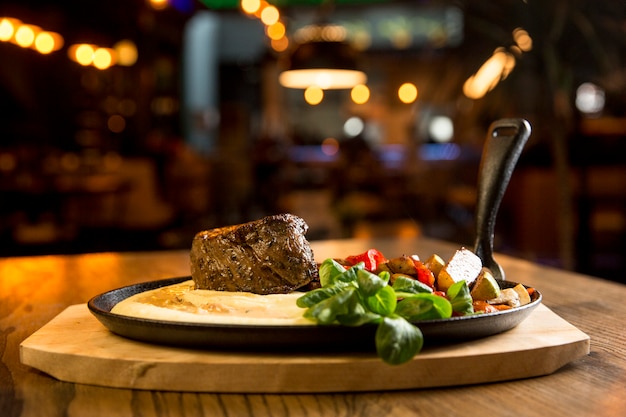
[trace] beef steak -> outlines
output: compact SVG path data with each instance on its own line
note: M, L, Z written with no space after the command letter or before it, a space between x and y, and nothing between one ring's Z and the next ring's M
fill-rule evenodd
M302 218L289 214L278 214L247 223L198 232L194 237L190 254L191 273L196 289L249 292L260 294L287 293L307 285L319 275L311 247L304 236L309 227Z

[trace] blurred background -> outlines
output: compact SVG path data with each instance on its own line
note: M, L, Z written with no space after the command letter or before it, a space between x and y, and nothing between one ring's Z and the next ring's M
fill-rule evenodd
M508 188L496 224L496 250L545 264L626 283L626 3L589 0L416 1L366 0L116 0L103 1L3 0L0 4L0 256L189 248L194 234L201 230L253 220L269 214L289 212L302 216L310 226L309 240L360 237L425 236L473 245L475 188L481 151L489 124L502 117L524 117L534 128ZM327 66L353 70L360 78L338 87L327 83L331 77L290 88L283 71L317 66L321 57Z

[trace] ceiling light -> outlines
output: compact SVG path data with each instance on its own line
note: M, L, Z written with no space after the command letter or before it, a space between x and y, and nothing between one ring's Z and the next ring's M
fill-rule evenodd
M367 81L367 76L357 68L356 59L357 52L342 40L328 39L329 25L315 27L317 35L309 36L307 40L299 44L290 56L284 70L279 77L279 81L283 86L288 88L305 89L310 86L314 85L324 89L350 89L356 85L363 84Z

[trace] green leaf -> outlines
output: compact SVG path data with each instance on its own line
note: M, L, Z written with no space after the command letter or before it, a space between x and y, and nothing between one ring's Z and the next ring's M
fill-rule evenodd
M472 299L469 288L466 281L463 280L455 283L448 288L447 295L452 305L453 311L458 313L465 314L471 314L474 312L472 303Z
M351 297L346 300L346 313L342 314L336 316L336 319L340 324L348 326L359 326L368 323L377 323L382 319L380 315L367 310L363 305L357 291L353 291Z
M333 286L319 288L309 291L305 293L296 300L296 304L298 307L305 308L311 307L316 304L326 299L330 298L340 292L350 284L340 283Z
M396 286L403 291L397 292L389 283L390 274L385 271L377 275L366 270L362 262L347 269L332 259L327 259L320 265L320 278L322 288L307 292L297 299L297 305L306 309L303 316L314 321L321 325L339 324L349 326L357 326L369 323L377 323L376 344L379 356L388 363L397 364L406 362L421 350L423 343L423 336L420 330L407 321L402 315L420 317L450 316L452 309L450 303L445 299L431 294L431 290L418 281L410 282L400 281ZM404 298L404 302L410 299L422 297L422 301L411 301L399 308L398 295Z
M361 314L353 314L341 315L336 317L337 321L342 325L348 326L355 327L370 323L377 323L381 321L383 317L381 315L370 312L365 311Z
M370 311L384 316L391 315L395 311L397 303L397 297L394 290L390 286L385 286L373 295L366 298L365 299L366 304Z
M336 277L337 282L351 283L357 281L357 276L359 271L364 270L365 263L361 262L353 266L346 270L340 275Z
M408 293L412 294L423 293L432 293L433 289L429 286L415 279L410 278L406 277L398 276L395 280L392 286L397 293Z
M389 283L391 274L389 273L391 272L387 271L384 270L379 272L378 276L386 282Z
M423 335L419 328L414 326L401 317L397 316L385 317L378 325L375 337L375 342L377 353L387 364L396 365L404 363L412 359L422 349L423 343Z
M326 287L334 284L337 280L339 276L343 274L346 270L343 266L333 259L329 258L322 262L319 269L320 282L322 287Z
M304 317L315 320L320 324L325 325L333 323L338 315L344 315L349 313L348 305L347 301L355 294L357 288L351 287L345 287L332 297L325 299L318 303L308 308L304 313Z
M443 297L437 295L421 293L415 294L405 298L399 302L396 308L395 313L410 321L428 320L446 318L452 317L452 306L450 302Z
M369 297L377 293L382 288L387 286L387 281L375 274L364 269L357 271L356 276L360 294L365 298Z

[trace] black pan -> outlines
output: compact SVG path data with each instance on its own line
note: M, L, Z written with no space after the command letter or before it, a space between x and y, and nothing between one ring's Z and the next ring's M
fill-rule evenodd
M349 350L357 351L374 349L374 340L375 326L364 326L358 327L297 325L289 326L268 326L215 324L176 322L138 318L111 313L112 306L135 294L188 280L192 277L181 277L142 283L113 290L94 297L88 303L89 309L104 326L118 335L144 342L183 347L248 350L309 350L313 351L326 350L344 351ZM531 303L517 308L492 313L416 322L415 323L423 332L426 345L456 342L490 336L510 329L522 322L541 301L542 296L538 291L534 291ZM513 287L516 283L504 281L499 283L502 288Z

